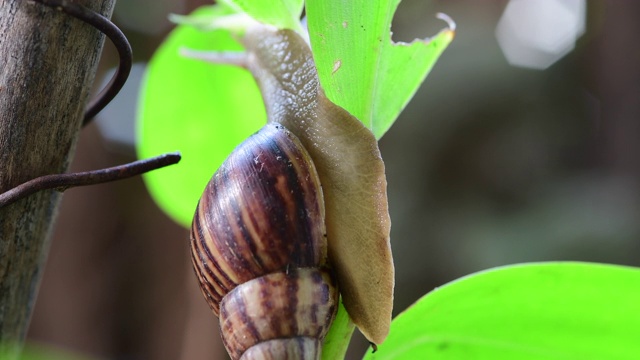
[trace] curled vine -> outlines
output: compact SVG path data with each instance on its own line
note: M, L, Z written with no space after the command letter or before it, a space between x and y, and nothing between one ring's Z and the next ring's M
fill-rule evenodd
M152 158L103 169L77 173L44 175L25 182L5 192L0 195L0 208L40 191L53 189L61 192L71 187L91 185L124 179L180 162L181 157L179 153L169 153ZM132 65L132 51L131 46L125 35L112 21L100 14L78 3L67 0L32 0L35 2L58 10L90 25L106 35L113 43L119 54L119 62L117 70L105 88L90 102L85 111L82 125L86 126L103 109L112 101L122 88L128 78Z

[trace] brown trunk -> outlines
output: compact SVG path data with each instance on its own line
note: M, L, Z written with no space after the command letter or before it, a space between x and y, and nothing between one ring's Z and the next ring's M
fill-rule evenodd
M65 172L72 156L82 120L83 110L94 78L104 39L103 35L93 27L57 10L32 1L18 0L0 0L0 193L37 176ZM24 339L47 252L47 238L60 196L54 191L43 191L0 209L0 344L18 344ZM88 0L79 2L106 16L111 16L115 0ZM0 346L0 359L15 356L9 348Z

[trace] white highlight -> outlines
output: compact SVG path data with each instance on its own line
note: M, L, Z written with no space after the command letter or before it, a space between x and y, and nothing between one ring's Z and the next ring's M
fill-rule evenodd
M586 0L510 0L496 28L496 36L500 46L508 62L514 66L544 70L574 49L576 40L585 32L586 24Z

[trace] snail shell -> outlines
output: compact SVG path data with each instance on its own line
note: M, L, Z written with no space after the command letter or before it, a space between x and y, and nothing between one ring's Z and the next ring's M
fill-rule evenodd
M277 123L269 123L235 149L209 182L198 205L191 232L192 261L203 293L213 312L219 316L225 346L233 359L282 359L286 358L319 359L322 342L333 320L337 308L338 294L335 281L326 263L327 253L324 206L319 177L309 155L296 136Z

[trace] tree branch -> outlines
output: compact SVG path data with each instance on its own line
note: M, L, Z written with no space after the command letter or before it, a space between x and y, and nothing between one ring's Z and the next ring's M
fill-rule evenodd
M3 0L0 9L0 101L0 193L39 176L66 172L82 123L84 108L94 78L104 39L100 31L58 10L33 1L15 0ZM41 191L0 209L0 342L21 342L24 338L46 256L47 238L60 197L57 192ZM80 4L107 17L111 15L116 0L66 0L63 5ZM13 358L18 354L11 350L0 350L0 359Z

